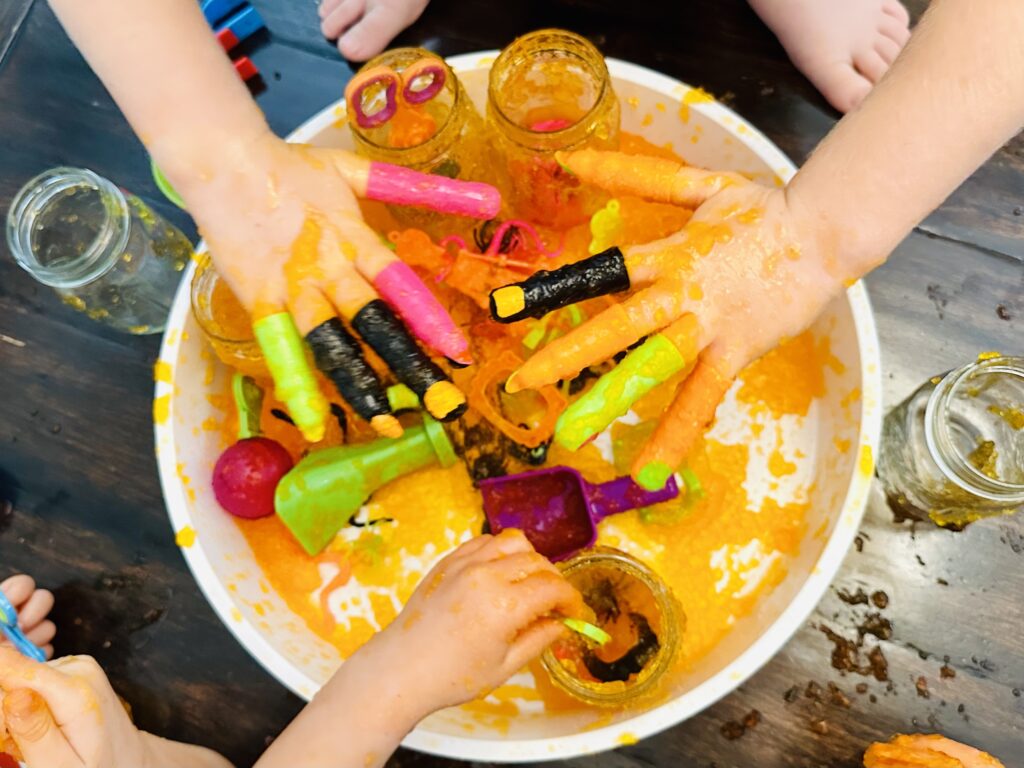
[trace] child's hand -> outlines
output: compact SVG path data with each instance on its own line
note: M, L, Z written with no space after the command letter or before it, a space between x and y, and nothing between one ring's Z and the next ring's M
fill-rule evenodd
M196 768L231 768L219 755L205 749L166 741L140 731L135 727L99 665L89 657L68 657L46 664L40 664L6 648L0 648L0 688L3 692L3 721L29 768Z
M54 605L54 596L49 590L37 589L34 580L25 574L11 576L0 584L0 589L18 613L19 626L31 642L43 649L47 658L51 658L53 654L52 642L56 633L56 626L47 617ZM9 648L10 642L0 635L0 644Z
M388 668L402 679L403 695L423 708L422 715L477 698L503 683L567 630L554 616L580 616L583 608L581 597L549 561L536 553L521 531L507 530L496 536L482 536L466 543L439 563L423 580L399 617L371 643L374 656L388 658Z
M458 394L449 410L436 411L425 391L446 377L410 338L402 342L403 325L379 297L390 303L413 332L442 354L468 364L468 342L417 275L383 245L380 237L363 221L354 190L394 184L396 174L346 152L289 144L267 132L225 147L214 168L196 168L177 186L207 241L218 272L227 280L259 331L261 322L272 320L257 336L280 395L298 427L311 442L320 441L328 414L328 403L319 391L296 332L310 342L318 365L329 375L340 370L347 375L335 379L344 398L380 433L394 438L402 434L375 373L362 360L357 342L337 320L340 315L392 368L397 377L415 389L435 417L445 419L465 400ZM481 186L438 179L447 188L459 185L456 196ZM417 182L401 177L411 195Z
M840 292L847 277L830 258L830 244L816 241L812 221L791 203L784 190L767 188L732 174L718 174L682 166L667 160L588 151L567 154L561 161L578 176L618 194L635 194L675 204L699 206L688 224L676 234L656 242L622 249L630 287L642 290L544 348L508 380L508 391L538 387L574 376L585 367L605 361L648 335L660 333L677 348L680 362L698 363L631 470L634 478L647 488L659 488L685 457L739 370L786 338L794 336L808 326L832 298ZM559 432L570 425L559 422Z
M417 19L426 7L428 0L322 0L319 7L322 34L329 39L336 39L339 52L347 59L358 62L365 61L383 51L393 38Z

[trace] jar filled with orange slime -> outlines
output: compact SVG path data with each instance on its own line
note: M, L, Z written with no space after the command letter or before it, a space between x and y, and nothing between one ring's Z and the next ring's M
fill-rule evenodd
M501 188L516 217L547 226L565 228L585 221L604 203L606 196L594 188L584 186L555 160L555 152L585 148L617 150L620 125L620 109L603 56L587 39L567 31L547 28L520 37L502 51L492 67L489 78L487 117Z
M483 120L454 72L441 57L422 48L399 48L384 52L364 65L345 88L348 120L357 153L371 160L401 165L414 170L462 180L490 181L486 165L486 146ZM423 229L436 237L464 228L469 222L434 212L402 206L389 206L389 210L402 225Z
M219 359L225 364L242 373L257 378L270 378L262 353L252 331L251 319L225 281L221 278L213 267L209 256L204 256L195 272L191 285L191 304L193 314L201 331Z

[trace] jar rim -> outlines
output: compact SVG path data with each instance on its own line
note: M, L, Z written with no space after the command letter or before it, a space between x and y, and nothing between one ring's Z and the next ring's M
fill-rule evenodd
M518 37L501 51L491 67L488 79L488 103L493 109L493 114L504 127L525 138L541 140L546 144L557 145L559 149L569 149L579 141L567 141L567 137L572 137L581 127L586 125L603 104L608 93L611 89L611 77L603 55L597 47L586 38L572 31L556 28L546 28L528 33ZM521 125L507 115L497 94L494 75L500 65L509 59L523 43L544 37L561 38L571 41L582 49L591 51L596 55L599 65L595 73L599 79L600 85L598 92L588 110L569 125L550 131L535 131ZM576 57L576 52L568 52ZM583 62L589 66L591 62Z
M1000 356L970 362L946 374L930 395L925 409L925 439L929 452L941 471L953 482L967 492L994 502L1024 503L1024 483L1015 483L988 476L968 461L954 446L946 413L949 401L969 379L981 371L991 373L1006 373L1024 379L1024 357Z
M572 695L588 703L598 705L616 705L650 695L657 683L670 669L678 648L680 612L676 605L675 599L667 585L650 567L627 553L612 547L597 546L579 553L567 561L557 564L564 575L595 564L621 570L644 584L651 592L662 615L661 637L664 641L661 649L653 662L651 671L646 677L627 688L611 691L603 691L584 685L566 671L554 656L550 647L542 654L542 664L556 684Z
M120 189L108 180L88 169L58 166L40 173L24 184L16 194L8 210L6 225L6 236L8 247L17 263L39 281L53 288L68 289L79 287L98 278L112 267L129 240L130 217L125 196ZM115 218L115 212L108 207L106 217L94 240L70 264L57 269L42 264L36 256L32 243L34 224L47 205L63 192L77 186L88 186L112 198L121 215Z
M422 151L432 146L450 141L453 137L449 136L455 129L456 117L461 106L461 100L464 96L460 82L454 72L442 56L426 49L417 47L401 47L387 50L364 64L360 71L382 64L387 64L386 60L406 55L416 57L409 62L428 57L437 60L445 70L447 82L452 83L453 100L442 125L431 135L419 144L398 148L379 143L360 131L354 122L349 122L352 135L355 141L380 152L400 153L411 151Z
M248 357L257 358L261 356L258 345L254 337L243 339L229 338L213 330L213 319L211 314L199 312L197 296L206 289L203 281L208 281L209 288L205 291L212 296L212 287L214 283L210 280L223 280L213 265L212 258L209 252L203 251L196 254L198 261L189 286L190 303L192 314L204 335L211 339L228 346L235 347L240 351L250 350Z

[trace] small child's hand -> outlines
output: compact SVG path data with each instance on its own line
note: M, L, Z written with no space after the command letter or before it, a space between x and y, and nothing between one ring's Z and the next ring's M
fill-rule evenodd
M56 633L56 626L47 617L54 604L54 596L49 590L37 589L34 580L29 576L20 574L11 577L0 583L0 589L18 613L19 626L31 642L43 649L48 659L53 655L52 642ZM0 645L9 646L10 642L0 635Z
M497 536L483 536L467 542L443 560L425 577L399 617L374 642L385 647L397 674L402 675L409 698L423 704L428 712L470 701L494 689L537 656L566 629L555 617L581 615L583 599L550 562L535 552L523 533L508 529Z
M101 668L92 658L75 656L44 664L30 660L10 649L0 647L0 688L3 696L2 721L29 768L169 768L187 765L191 768L231 768L223 758L206 749L167 741L137 730Z

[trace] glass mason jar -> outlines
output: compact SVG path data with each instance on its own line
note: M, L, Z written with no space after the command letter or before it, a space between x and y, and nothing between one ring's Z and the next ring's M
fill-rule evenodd
M214 269L209 255L204 255L192 279L190 296L193 315L205 338L221 361L241 373L260 379L270 379L262 353L253 333L251 319L227 284Z
M484 126L483 120L454 72L440 56L421 48L397 48L383 53L366 63L355 76L370 75L363 86L349 94L348 121L357 153L371 160L396 164L419 171L463 180L486 181L488 175ZM391 213L402 225L423 229L436 237L449 234L461 224L460 218L404 206L388 206ZM388 98L394 99L394 113L387 119L369 127L359 125L355 105L373 122L375 117L386 114ZM388 68L406 81L396 84L389 97L389 83L385 77L372 77L372 70ZM436 94L417 104L417 93L431 93L436 87ZM432 72L416 75L425 59Z
M598 189L584 186L556 162L554 152L587 148L617 150L620 125L620 109L603 56L589 41L571 32L548 28L520 37L503 50L492 67L489 78L487 118L503 193L515 216L544 225L563 228L586 221L607 199Z
M653 694L671 667L676 655L685 618L667 586L650 568L626 553L607 547L597 547L583 552L558 566L566 579L581 592L585 603L595 614L590 619L613 637L606 649L594 649L586 639L574 634L557 641L544 652L540 660L554 683L579 700L594 705L619 706ZM631 648L624 648L622 634L627 634L626 643L638 638ZM616 659L602 660L599 654L604 650ZM596 674L616 679L597 680Z
M162 332L182 272L192 255L192 245L183 233L160 217L139 199L87 169L60 167L49 170L32 179L17 193L8 212L6 230L8 246L17 263L39 281L55 289L68 304L93 319L136 335Z
M1011 512L1024 505L1024 358L983 355L980 359L946 374L932 378L886 416L883 425L883 441L877 470L889 502L896 513L933 521L939 525L957 528L984 517Z

